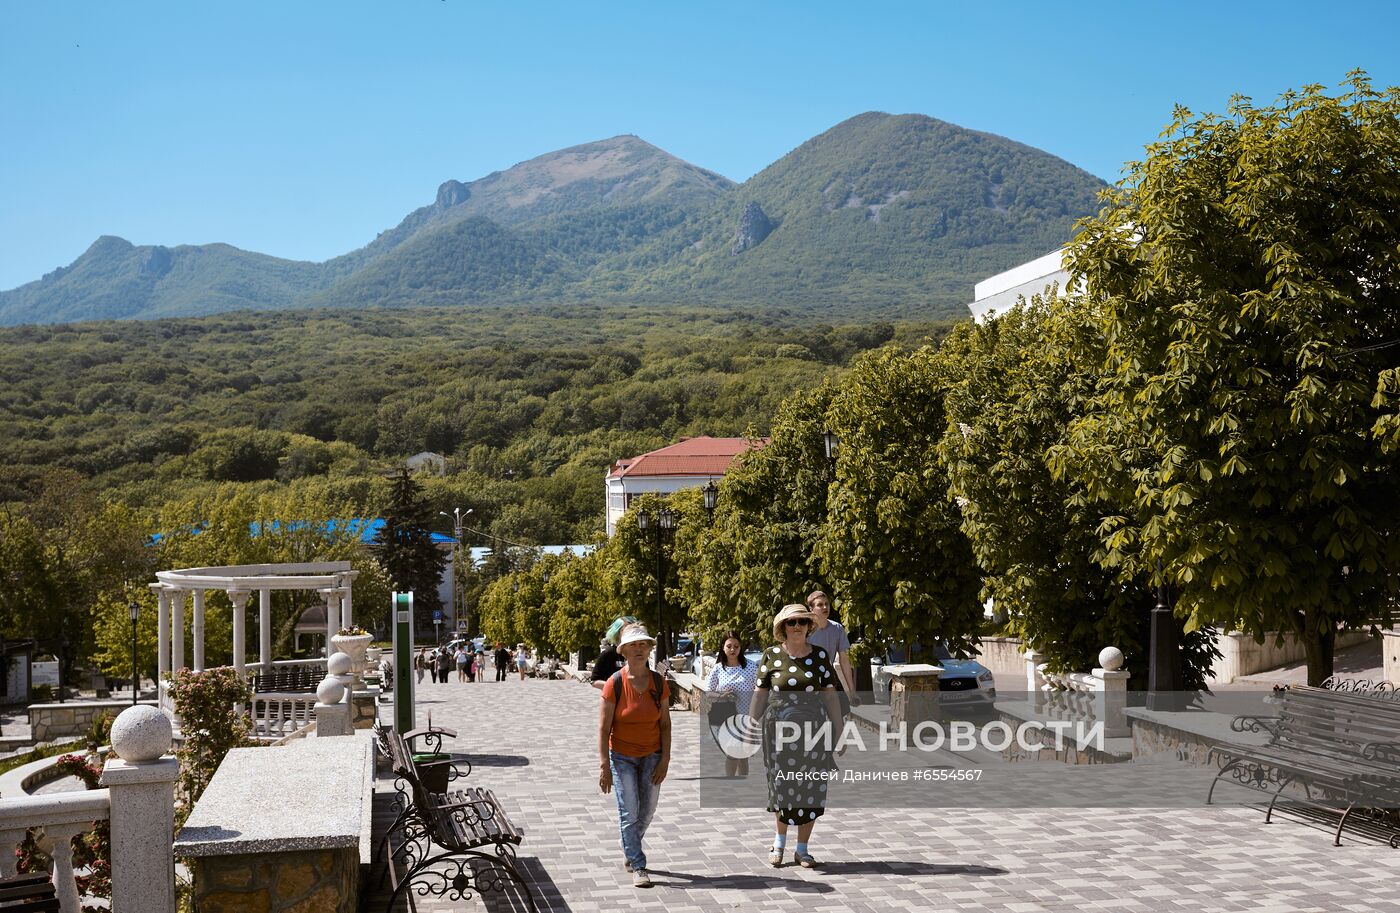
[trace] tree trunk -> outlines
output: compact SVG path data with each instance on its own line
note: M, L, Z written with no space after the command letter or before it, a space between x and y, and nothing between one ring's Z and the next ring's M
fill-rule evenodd
M1330 626L1320 635L1315 627L1310 626L1308 631L1303 637L1307 666L1307 684L1311 686L1320 686L1333 675L1334 663L1334 653L1336 634L1335 629Z

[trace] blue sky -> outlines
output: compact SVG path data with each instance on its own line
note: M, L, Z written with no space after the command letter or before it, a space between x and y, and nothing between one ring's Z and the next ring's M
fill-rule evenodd
M0 289L13 288L77 257L100 234L115 234L139 244L226 243L290 258L320 260L357 248L431 198L443 179L471 180L552 149L630 132L700 166L742 181L803 141L861 111L916 112L1035 145L1109 180L1159 132L1178 101L1197 110L1220 110L1235 91L1265 101L1306 82L1338 83L1354 66L1367 69L1378 86L1400 85L1400 3L820 3L476 3L453 0L383 2L107 3L9 0L0 5Z

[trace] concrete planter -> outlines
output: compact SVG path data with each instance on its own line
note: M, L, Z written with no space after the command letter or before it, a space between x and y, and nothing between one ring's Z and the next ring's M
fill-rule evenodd
M331 653L344 653L352 659L351 673L358 676L363 674L367 667L367 652L370 645L373 641L373 635L367 633L360 635L336 635L331 638Z

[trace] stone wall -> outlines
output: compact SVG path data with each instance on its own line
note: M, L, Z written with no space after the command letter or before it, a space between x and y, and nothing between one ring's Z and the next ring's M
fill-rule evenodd
M994 673L1026 675L1026 663L1023 644L1019 639L1008 637L983 637L977 643L978 655L976 660Z
M356 730L372 728L373 724L378 717L377 692L353 692L351 700L351 727Z
M1302 661L1305 657L1303 645L1293 634L1285 634L1281 646L1275 646L1275 634L1266 635L1262 644L1255 643L1252 636L1238 632L1217 635L1216 643L1223 655L1214 665L1210 681L1214 683L1231 683L1241 677L1269 670L1285 664ZM1336 650L1364 643L1370 635L1365 631L1352 631L1337 634Z
M359 858L355 847L329 850L202 857L193 860L195 881L195 905L199 913L357 913L359 901Z
M61 738L85 735L96 719L104 712L114 718L132 704L128 701L96 701L35 704L28 707L34 742L47 742ZM153 705L154 702L146 701L141 703Z

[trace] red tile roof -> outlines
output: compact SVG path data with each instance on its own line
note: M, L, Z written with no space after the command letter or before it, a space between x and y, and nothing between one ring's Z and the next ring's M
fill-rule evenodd
M748 450L763 447L768 439L751 440L744 438L718 438L703 436L683 440L675 444L628 459L616 461L609 474L609 478L653 476L723 476L736 456Z

